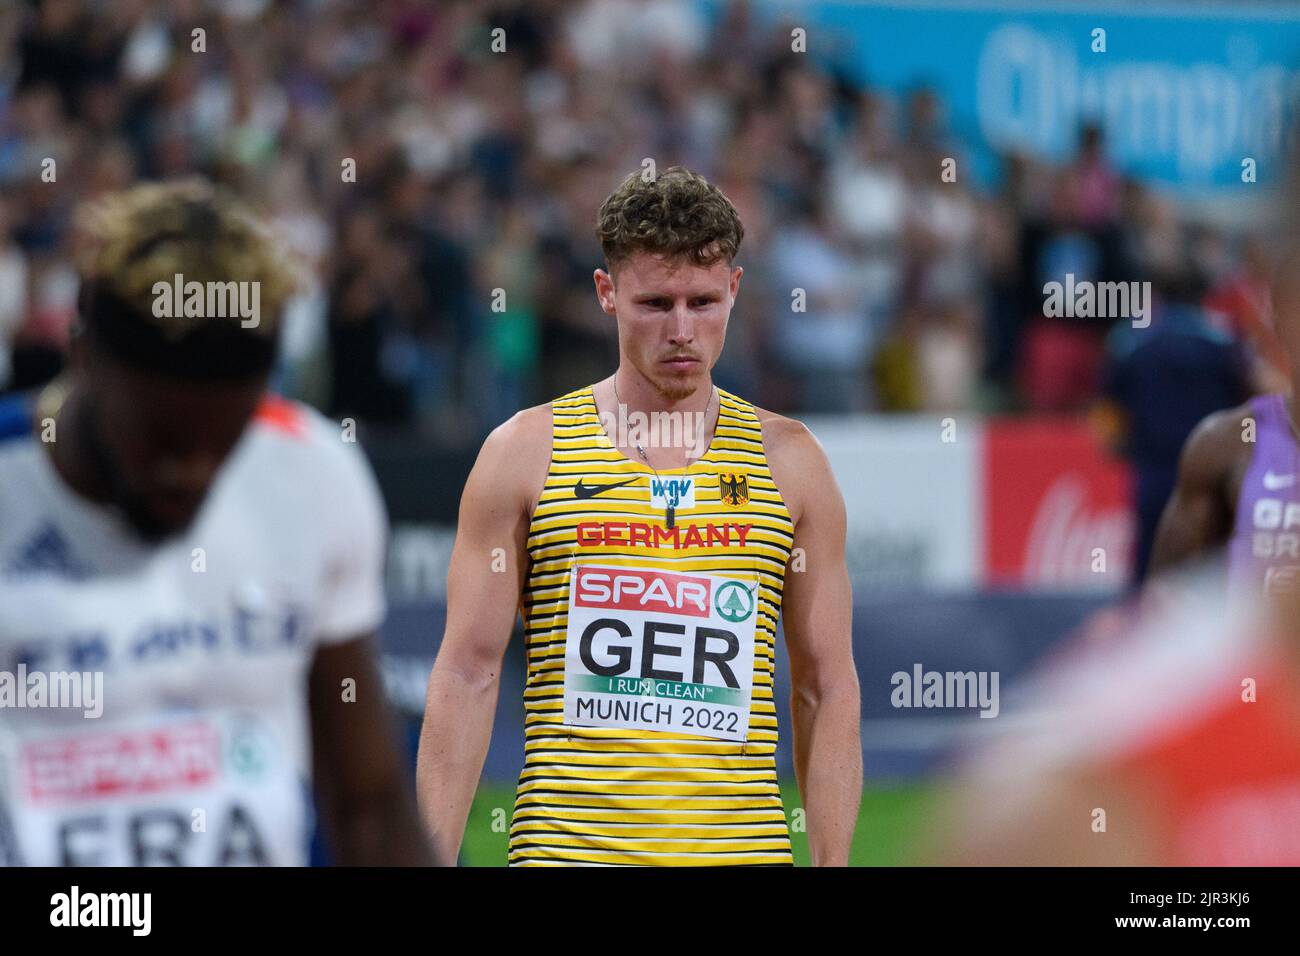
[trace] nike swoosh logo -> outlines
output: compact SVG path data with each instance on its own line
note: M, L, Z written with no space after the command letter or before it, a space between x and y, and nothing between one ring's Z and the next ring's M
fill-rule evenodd
M594 497L608 490L629 484L639 479L635 477L621 482L602 485L585 485L583 477L579 479L574 487L574 497L580 499L586 499Z
M1265 473L1263 483L1266 489L1272 491L1291 486L1295 484L1296 476L1293 474L1276 474L1270 470Z

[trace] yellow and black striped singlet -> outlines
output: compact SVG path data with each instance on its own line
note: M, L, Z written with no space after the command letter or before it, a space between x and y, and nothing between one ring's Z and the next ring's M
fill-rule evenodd
M509 858L511 865L544 864L707 865L792 863L789 836L776 774L777 719L773 699L775 639L785 571L793 545L793 523L772 479L763 449L761 427L753 406L719 388L719 419L709 450L685 469L659 470L660 478L694 477L694 507L678 508L670 529L662 502L651 504L651 469L620 454L602 426L590 386L553 401L552 462L528 532L529 571L522 601L527 653L525 757L511 826ZM577 725L565 722L566 640L573 568L595 564L616 569L630 567L677 574L699 573L756 582L752 698L743 740L665 731ZM578 497L579 482L586 490L606 485L596 495Z

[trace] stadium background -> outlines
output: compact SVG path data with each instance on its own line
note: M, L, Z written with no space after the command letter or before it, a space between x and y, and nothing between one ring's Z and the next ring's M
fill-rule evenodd
M231 185L275 222L312 279L291 307L277 388L356 425L381 482L393 522L384 667L393 698L407 713L412 754L426 676L442 629L445 576L460 489L483 435L513 412L609 374L616 360L614 330L592 295L594 209L620 178L647 159L701 169L735 201L745 222L744 280L716 381L754 402L805 419L825 444L847 498L867 785L853 862L908 863L925 824L932 777L958 740L998 732L1016 718L893 709L890 674L911 669L998 671L1005 709L1019 679L1094 612L1121 599L1135 576L1137 473L1166 474L1188 425L1157 375L1117 389L1118 369L1169 330L1162 321L1140 332L1123 320L1055 320L1042 315L1042 284L1065 277L1136 280L1195 273L1192 331L1233 357L1197 379L1241 375L1224 389L1277 387L1268 327L1269 213L1281 167L1300 16L1291 4L1194 3L1167 8L1030 3L723 3L688 0L541 0L537 2L43 0L0 4L0 391L33 388L59 371L77 298L68 231L77 202L140 180L198 172ZM522 744L522 649L516 640L508 659L491 751L466 838L464 862L501 865ZM1126 440L1122 423L1138 414L1167 438L1160 448ZM787 812L797 807L782 703ZM955 159L955 183L940 178L945 159ZM794 289L806 292L806 312L791 308Z

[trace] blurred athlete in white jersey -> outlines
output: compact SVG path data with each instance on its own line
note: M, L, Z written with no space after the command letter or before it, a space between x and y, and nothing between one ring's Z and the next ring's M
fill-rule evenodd
M229 198L195 181L139 187L93 206L83 222L81 321L70 373L39 395L9 400L0 417L0 861L28 865L301 865L308 861L313 782L336 863L422 863L430 860L374 663L373 635L384 614L381 572L387 521L368 465L334 425L304 407L266 396L279 316L291 282L270 238Z

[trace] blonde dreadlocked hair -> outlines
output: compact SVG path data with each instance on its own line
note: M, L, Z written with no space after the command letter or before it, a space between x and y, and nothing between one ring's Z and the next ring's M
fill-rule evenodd
M156 282L171 283L176 274L200 283L258 282L262 315L257 326L248 329L249 334L275 335L284 305L299 283L299 274L269 230L229 193L199 178L159 183L147 183L92 201L79 210L76 226L76 256L83 283L106 290L142 317L157 324L169 338L180 338L200 324L229 319L208 317L156 316L153 308Z

